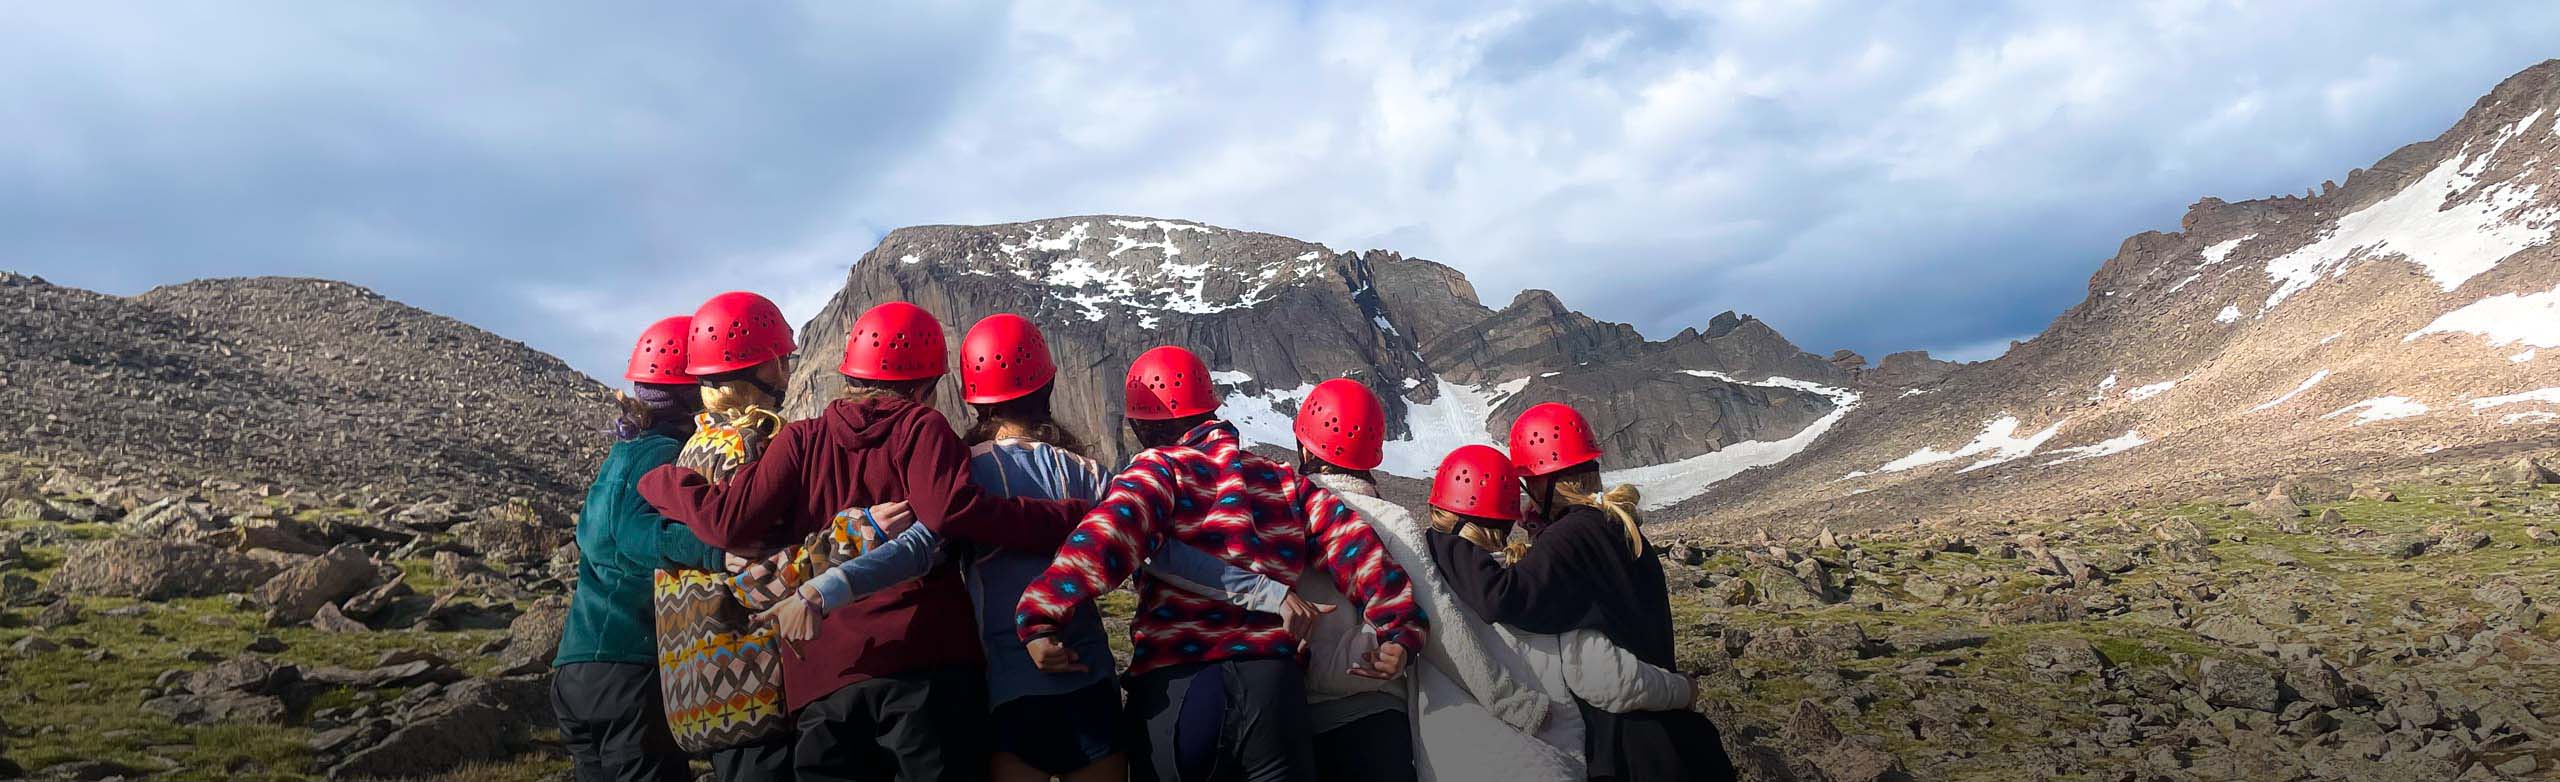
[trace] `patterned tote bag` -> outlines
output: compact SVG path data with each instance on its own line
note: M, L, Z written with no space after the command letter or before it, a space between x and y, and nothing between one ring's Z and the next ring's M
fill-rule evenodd
M698 753L747 744L784 733L788 728L786 704L782 696L781 656L771 628L753 625L749 608L740 602L730 574L710 571L661 569L654 574L654 604L661 684L668 722L681 749ZM682 448L675 464L695 470L716 483L724 483L740 467L756 459L782 421L771 413L758 409L729 420L707 412L698 416L696 433Z

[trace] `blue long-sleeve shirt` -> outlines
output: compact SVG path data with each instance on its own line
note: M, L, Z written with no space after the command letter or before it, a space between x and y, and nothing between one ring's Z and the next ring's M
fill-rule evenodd
M812 579L807 585L819 594L822 609L841 606L865 595L926 574L945 556L961 556L972 601L979 614L980 640L987 659L991 704L1026 696L1067 693L1112 677L1111 652L1097 611L1088 606L1068 623L1058 639L1081 657L1090 669L1084 673L1050 674L1036 670L1014 631L1013 610L1026 586L1050 565L1051 554L961 543L951 546L920 523L864 554ZM1053 499L1098 499L1108 478L1093 460L1047 444L1025 440L1004 440L974 445L970 455L971 481L992 496Z

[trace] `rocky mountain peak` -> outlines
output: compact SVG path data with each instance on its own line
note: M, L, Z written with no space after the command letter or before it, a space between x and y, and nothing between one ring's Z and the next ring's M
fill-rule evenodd
M1285 447L1296 400L1320 380L1346 376L1368 384L1388 403L1392 474L1423 476L1446 450L1467 442L1488 442L1518 408L1549 399L1573 402L1610 421L1693 413L1677 426L1616 426L1611 444L1644 461L1685 460L1734 443L1784 440L1833 410L1838 397L1797 387L1751 385L1790 369L1809 384L1844 380L1813 356L1779 357L1793 348L1764 325L1731 329L1735 351L1759 362L1744 376L1706 354L1692 363L1668 363L1629 325L1598 320L1573 310L1549 290L1522 290L1501 311L1485 307L1467 276L1447 266L1382 250L1344 252L1285 237L1160 218L1103 215L984 226L925 226L895 230L850 269L845 287L803 330L804 355L823 357L838 351L846 328L863 309L890 298L914 301L941 316L952 340L985 314L1014 312L1041 322L1062 367L1056 400L1062 419L1115 460L1135 447L1121 436L1118 374L1136 354L1156 344L1183 344L1204 356L1229 392L1228 415L1256 442ZM787 413L813 416L840 386L831 361L802 361ZM957 422L969 416L947 387L940 405Z

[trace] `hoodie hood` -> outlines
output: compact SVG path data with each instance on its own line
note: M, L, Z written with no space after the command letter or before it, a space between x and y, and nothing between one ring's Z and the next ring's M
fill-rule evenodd
M912 418L930 412L932 408L898 397L873 397L858 400L842 399L830 403L823 416L834 444L845 450L858 450L876 447L886 442Z

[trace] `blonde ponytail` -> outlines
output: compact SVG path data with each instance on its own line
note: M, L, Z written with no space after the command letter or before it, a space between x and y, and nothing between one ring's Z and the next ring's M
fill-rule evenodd
M1639 528L1641 520L1638 510L1641 499L1640 491L1630 484L1621 484L1600 492L1601 479L1596 470L1557 477L1553 487L1554 496L1561 502L1594 508L1602 511L1620 523L1633 555L1641 557L1650 547Z
M1487 551L1502 557L1506 565L1518 563L1527 554L1528 546L1526 542L1513 540L1508 528L1495 528L1475 523L1447 510L1435 507L1430 509L1431 523L1434 528L1446 531L1453 531L1463 539Z

